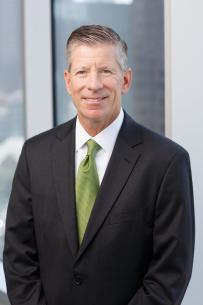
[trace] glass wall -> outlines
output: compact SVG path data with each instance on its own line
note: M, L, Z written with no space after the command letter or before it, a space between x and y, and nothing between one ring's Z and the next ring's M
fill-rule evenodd
M55 87L56 121L57 124L66 121L75 115L75 111L70 99L67 95L63 78L63 72L67 65L65 61L65 47L67 38L72 31L77 27L84 24L101 24L112 27L126 40L129 48L129 63L133 70L134 77L132 89L124 98L123 105L127 112L139 122L164 135L164 1L160 0L65 0L54 0L52 9L53 13L54 43L53 47L54 51L54 77Z
M6 211L11 188L11 185L16 165L24 139L24 114L23 91L23 53L22 20L22 1L14 0L0 0L0 262L2 259L2 255L4 238L5 222ZM1 273L0 275L0 282L1 280Z

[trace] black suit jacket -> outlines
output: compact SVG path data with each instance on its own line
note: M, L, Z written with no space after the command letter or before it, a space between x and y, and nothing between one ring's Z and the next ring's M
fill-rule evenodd
M75 206L75 193L74 189L75 175L75 119L54 129L26 141L15 174L7 215L4 257L4 266L9 298L12 305L180 305L191 275L194 240L194 219L192 186L189 157L187 152L177 144L148 130L134 122L126 113L124 122L121 128L92 212L82 244L78 246Z

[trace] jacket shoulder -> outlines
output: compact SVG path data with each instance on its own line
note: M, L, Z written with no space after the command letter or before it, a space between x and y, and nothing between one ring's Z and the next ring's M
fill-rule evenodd
M128 115L126 115L126 126L128 126L128 130L132 137L135 137L139 136L140 140L140 141L143 145L143 149L151 154L156 154L160 156L163 155L167 155L169 156L177 154L184 154L188 155L188 153L186 149L179 144L165 136L151 130L138 123Z
M56 138L61 139L61 140L69 134L70 132L74 130L75 126L75 118L65 123L61 124L56 127L50 129L46 131L34 136L30 138L25 141L25 145L30 146L41 144L47 145L45 144L50 143L56 140Z

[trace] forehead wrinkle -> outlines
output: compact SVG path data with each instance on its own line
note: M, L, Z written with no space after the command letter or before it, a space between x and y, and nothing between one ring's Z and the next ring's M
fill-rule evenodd
M112 66L112 62L107 62L107 63L102 61L101 63L100 60L96 60L95 62L94 60L86 63L84 63L82 62L81 64L79 63L74 64L74 70L81 69L88 69L92 67L94 67L99 69L112 68L110 69L114 68Z
M113 47L113 48L115 52L114 59L118 66L121 71L123 71L119 58L120 58L119 53L120 55L119 49L116 45L108 44L102 44L98 43L100 44L92 45L93 46L82 44L77 44L72 46L71 49L71 56L69 58L69 67L68 65L69 71L70 71L73 65L73 58L76 50L77 51L78 46L79 48L81 47L93 49L98 49L101 44L101 47L105 46L109 47ZM94 54L84 59L87 60L96 58L100 57L98 55ZM111 67L111 63L106 64L110 67ZM97 66L97 64L95 61L95 66Z

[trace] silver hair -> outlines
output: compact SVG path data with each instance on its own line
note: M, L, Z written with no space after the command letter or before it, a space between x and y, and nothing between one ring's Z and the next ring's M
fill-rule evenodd
M68 64L69 71L71 67L71 55L74 47L81 45L85 45L94 46L98 44L111 44L116 46L118 51L117 54L117 60L120 67L123 72L127 70L128 66L127 45L125 41L121 39L119 35L112 29L108 27L99 25L86 25L80 27L73 31L67 41L66 48L66 57Z

